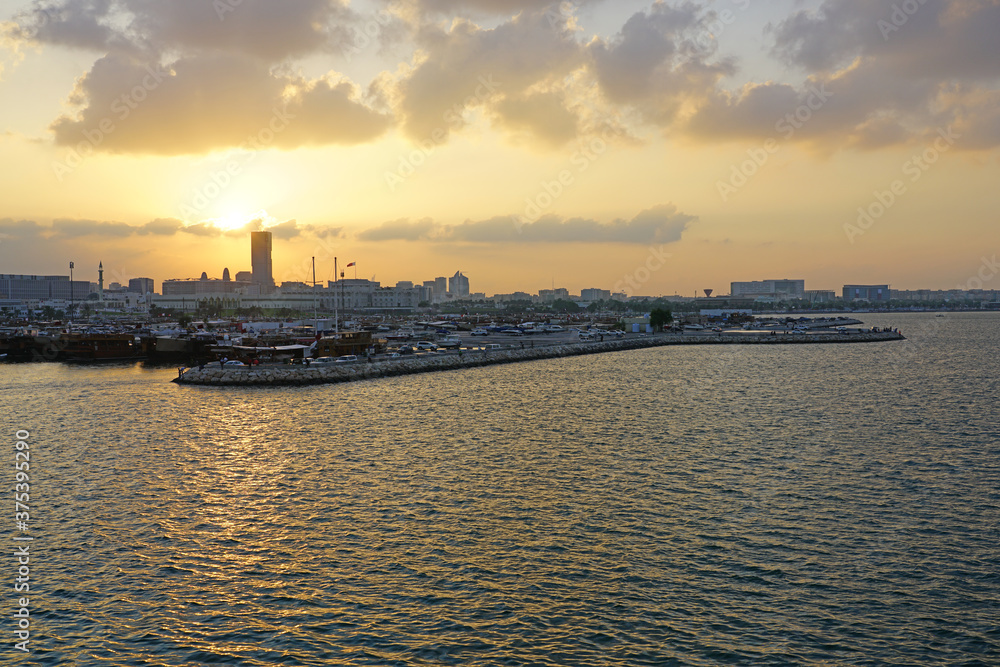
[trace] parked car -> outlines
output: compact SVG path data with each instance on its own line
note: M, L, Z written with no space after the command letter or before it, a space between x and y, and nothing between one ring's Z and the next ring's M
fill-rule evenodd
M476 336L488 336L490 332L485 329L479 328L472 330L471 335Z
M247 365L241 361L236 360L225 361L224 366L227 367L246 367Z
M314 359L309 363L314 364L322 365L335 363L336 360L332 357L327 356L321 357Z
M333 361L336 363L350 363L358 361L358 355L346 355L338 357Z
M419 341L416 346L418 350L426 350L435 351L439 348L436 344L426 341Z

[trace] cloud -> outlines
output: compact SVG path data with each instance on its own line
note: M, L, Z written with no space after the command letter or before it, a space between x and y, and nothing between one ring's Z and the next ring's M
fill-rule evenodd
M775 40L773 53L788 64L809 71L806 81L797 87L772 82L746 86L735 92L717 91L691 118L687 129L703 140L768 137L784 131L786 139L809 142L828 150L854 147L867 149L926 140L940 129L951 127L961 135L957 148L988 149L1000 145L997 105L1000 62L992 45L1000 31L1000 1L974 2L967 0L925 0L910 14L901 9L902 3L890 0L825 0L815 11L801 10L769 29ZM828 91L822 104L814 105L816 90ZM798 113L798 122L790 125L779 126L782 120Z
M612 103L636 108L648 122L669 128L684 107L703 99L713 92L721 78L736 73L735 61L728 59L715 60L716 43L710 39L709 26L715 15L692 3L670 6L658 1L646 12L639 12L629 18L618 35L612 40L594 40L588 47L592 70L602 92Z
M358 233L358 239L362 241L373 242L399 240L414 241L429 238L436 227L433 221L429 219L425 219L415 222L402 219L383 223L377 227Z
M334 48L348 37L350 23L358 18L341 0L250 0L210 2L203 0L115 0L64 0L57 2L35 0L31 8L16 16L16 24L7 31L10 38L59 46L105 52L152 53L182 52L191 53L238 53L273 62Z
M580 119L567 108L568 104L564 92L551 91L525 94L521 96L504 98L495 106L499 125L512 132L523 132L532 139L541 141L552 147L559 147L574 139L578 135Z
M142 235L148 234L168 236L175 234L184 226L183 222L177 219L171 218L159 218L143 225L137 229L136 233Z
M79 80L69 102L81 107L77 113L60 117L51 126L58 145L79 146L83 141L97 151L170 155L200 153L242 146L249 148L270 147L293 149L304 145L361 143L381 135L389 126L389 119L363 104L353 84L333 78L309 80L272 73L267 65L246 56L220 55L181 58L167 67L121 54L109 54L97 60L89 73Z
M302 231L295 220L291 220L269 227L266 231L270 231L275 238L283 240L288 240L300 236Z
M630 244L671 243L680 240L683 233L697 217L680 213L674 205L662 205L644 211L631 219L617 219L607 223L581 218L564 218L553 215L544 216L536 221L523 221L511 216L499 216L484 220L463 222L457 225L440 225L429 219L413 222L404 219L392 221L358 234L358 240L370 242L403 240L408 241L431 241L445 243L469 243L478 244L511 243L612 243Z
M51 232L54 237L72 238L86 236L122 237L126 237L135 233L136 228L120 222L106 222L90 220L55 219L52 223Z
M179 220L171 218L159 218L140 225L131 225L126 223L77 219L55 219L47 226L31 220L17 220L5 218L0 220L0 233L4 238L24 240L71 240L85 237L108 238L124 238L134 236L171 236L186 234L208 238L224 236L234 237L249 236L249 232L264 229L272 232L276 239L287 240L305 235L309 235L319 238L335 238L343 236L343 228L314 225L301 225L295 220L280 222L268 220L266 225L262 219L252 221L238 229L226 229L212 221L204 221L186 226Z
M582 64L582 52L566 15L552 16L537 12L524 12L492 29L483 29L469 21L458 19L446 29L436 25L423 25L417 36L420 52L413 64L397 76L382 80L379 87L384 96L394 104L405 134L416 141L424 140L438 132L446 136L467 124L466 113L475 109L490 110L502 100L530 99L531 92L557 89L561 79Z
M423 15L433 14L442 15L466 15L473 13L511 16L525 10L534 11L545 11L554 16L558 16L564 13L562 9L563 2L550 0L404 0L398 4L406 10L414 10ZM598 4L604 0L577 0L573 5Z
M215 237L220 236L224 231L210 223L197 223L182 227L179 231L185 233L197 236L208 237Z

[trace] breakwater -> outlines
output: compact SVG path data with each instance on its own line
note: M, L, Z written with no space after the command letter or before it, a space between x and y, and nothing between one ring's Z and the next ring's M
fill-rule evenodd
M801 335L735 334L703 335L656 335L601 342L582 342L530 347L514 347L498 350L466 350L446 355L422 355L381 361L317 366L288 365L284 366L235 367L223 368L216 364L187 369L173 381L181 384L226 386L277 385L289 386L347 382L421 373L580 355L641 349L673 345L771 345L880 342L906 339L902 335L892 332L865 332L849 334L838 333Z

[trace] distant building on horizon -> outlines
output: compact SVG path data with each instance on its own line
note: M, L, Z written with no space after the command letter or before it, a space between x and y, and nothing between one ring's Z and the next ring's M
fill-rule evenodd
M865 300L870 302L887 301L890 299L890 285L843 285L843 299L846 301Z
M568 289L564 288L554 288L552 289L545 289L539 290L538 295L542 302L551 302L560 299L569 299L570 295Z
M141 294L154 293L155 291L155 283L152 278L133 278L128 281L128 292Z
M252 283L258 285L262 294L273 292L275 286L272 265L272 233L267 231L251 232Z
M83 301L91 291L91 282L75 280L71 282L69 276L48 276L1 274L0 279L0 299L23 301L58 299L70 300L72 298Z
M811 304L832 302L836 300L837 296L835 290L806 290L805 295L806 300Z
M470 285L469 280L460 270L449 280L448 293L457 298L468 297L470 293Z
M730 296L738 298L769 298L777 300L790 299L805 299L805 279L786 279L772 280L741 282L731 282Z
M435 301L442 301L446 300L448 293L448 279L445 277L435 277L433 288L434 292L433 297Z
M582 301L589 302L595 302L599 301L610 300L612 291L595 288L589 288L587 289L582 289L580 296Z

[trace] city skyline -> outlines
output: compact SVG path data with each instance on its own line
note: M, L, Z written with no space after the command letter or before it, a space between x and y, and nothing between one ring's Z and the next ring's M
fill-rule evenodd
M86 267L104 260L108 281L197 275L206 265L244 269L246 233L266 229L274 234L274 279L309 282L313 256L323 277L331 276L333 255L358 260L361 273L388 284L438 274L441 266L463 267L486 293L535 290L544 285L608 288L648 272L629 294L692 294L770 275L796 276L827 290L847 283L892 284L903 289L954 289L978 282L990 290L997 280L994 212L1000 207L1000 194L987 186L998 167L998 66L989 41L1000 21L996 6L945 0L911 3L832 0L700 3L590 0L575 3L517 2L349 1L293 0L277 18L261 3L108 4L93 17L81 5L3 0L0 5L0 92L10 103L0 117L0 271L10 274L60 274L69 260Z

